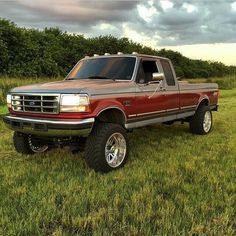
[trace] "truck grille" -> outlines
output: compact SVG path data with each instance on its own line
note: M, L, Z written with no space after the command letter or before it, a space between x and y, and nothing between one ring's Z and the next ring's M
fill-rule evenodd
M28 94L13 94L12 97L12 107L13 111L20 112L42 113L53 114L58 114L59 110L59 95L48 95Z

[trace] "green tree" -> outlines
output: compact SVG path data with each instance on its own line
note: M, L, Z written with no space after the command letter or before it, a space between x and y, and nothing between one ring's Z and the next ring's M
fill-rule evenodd
M206 78L214 76L221 77L230 74L236 74L236 66L227 66L219 62L214 62L199 60L192 60L175 51L163 49L159 51L132 41L127 38L117 38L111 35L91 38L86 38L82 35L70 34L63 32L58 28L46 28L41 31L34 29L27 29L18 27L12 22L8 20L0 18L0 75L32 77L49 76L64 76L68 73L78 60L82 58L86 55L93 55L94 53L103 54L107 52L114 54L120 51L124 53L129 53L136 52L146 54L162 56L171 59L175 68L177 76L181 76L187 78L193 78L202 77Z

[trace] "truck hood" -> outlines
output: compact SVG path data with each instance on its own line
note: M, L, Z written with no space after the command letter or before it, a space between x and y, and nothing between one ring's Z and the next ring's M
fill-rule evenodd
M56 93L60 94L65 93L76 93L74 94L81 93L86 93L90 95L107 94L117 92L132 92L133 90L133 86L131 86L135 83L128 81L117 81L107 80L91 79L88 79L84 80L69 80L57 81L46 83L37 84L29 85L13 88L10 92L13 93Z

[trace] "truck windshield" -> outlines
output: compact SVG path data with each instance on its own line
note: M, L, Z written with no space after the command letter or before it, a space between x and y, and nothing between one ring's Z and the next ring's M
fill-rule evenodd
M77 65L72 71L69 76L68 79L102 79L123 80L131 80L134 70L136 58L132 57L109 57L105 58L97 58L87 59L80 61Z

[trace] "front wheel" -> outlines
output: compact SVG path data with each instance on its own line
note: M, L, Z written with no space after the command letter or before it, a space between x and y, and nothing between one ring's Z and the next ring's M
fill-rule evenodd
M194 134L198 134L203 135L207 134L211 131L212 125L212 113L209 107L210 106L200 106L197 110L194 116L191 118L190 123L190 131Z
M86 161L89 167L93 168L95 171L106 172L117 169L121 167L126 163L128 155L128 144L127 135L125 130L122 126L118 124L108 123L97 123L87 140L85 148L85 153Z
M24 154L29 154L40 153L44 152L48 149L48 145L42 144L37 140L29 135L17 132L14 132L13 139L14 146L17 152Z

